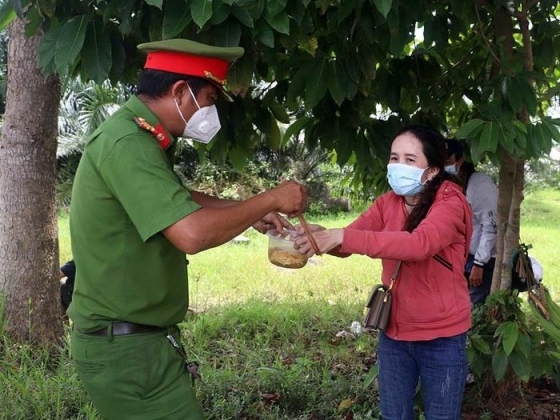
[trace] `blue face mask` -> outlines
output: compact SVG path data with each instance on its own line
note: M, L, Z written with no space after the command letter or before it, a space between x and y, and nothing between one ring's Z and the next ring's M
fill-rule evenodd
M457 175L457 171L456 164L452 164L444 167L444 170L450 174L455 175Z
M397 163L391 163L387 165L388 173L387 175L388 181L393 191L398 195L410 197L416 195L422 191L424 187L424 183L422 183L421 179L424 172L427 168L423 169L408 165Z

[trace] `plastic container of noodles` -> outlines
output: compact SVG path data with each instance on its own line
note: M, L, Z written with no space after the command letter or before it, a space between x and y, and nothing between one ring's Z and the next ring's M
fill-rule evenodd
M307 264L308 258L304 255L294 248L294 241L291 237L291 231L285 229L281 235L276 230L271 230L267 232L268 240L268 258L271 263L277 266L285 268L296 269L302 268Z

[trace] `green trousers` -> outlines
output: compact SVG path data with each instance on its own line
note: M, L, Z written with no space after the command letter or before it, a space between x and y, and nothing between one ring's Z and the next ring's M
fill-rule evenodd
M167 332L157 332L122 336L100 337L83 334L74 327L71 336L71 355L79 377L94 405L103 419L128 420L153 420L158 419L175 420L204 420L202 408L195 396L190 377L184 366L184 362L166 337ZM173 335L179 343L178 329Z

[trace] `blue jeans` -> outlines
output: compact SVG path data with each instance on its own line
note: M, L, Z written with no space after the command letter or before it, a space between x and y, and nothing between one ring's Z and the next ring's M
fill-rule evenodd
M414 397L417 385L420 379L426 420L451 420L460 419L461 407L468 369L466 351L466 343L467 333L451 337L441 338L428 341L400 341L394 340L381 333L379 337L378 349L379 387L381 406L382 420L414 420Z

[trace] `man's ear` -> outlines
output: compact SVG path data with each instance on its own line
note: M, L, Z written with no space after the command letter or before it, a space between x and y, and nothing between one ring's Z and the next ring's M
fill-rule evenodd
M173 98L177 101L180 106L184 100L188 100L190 97L187 82L183 80L179 80L172 85L170 89L170 93Z

